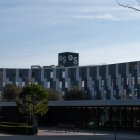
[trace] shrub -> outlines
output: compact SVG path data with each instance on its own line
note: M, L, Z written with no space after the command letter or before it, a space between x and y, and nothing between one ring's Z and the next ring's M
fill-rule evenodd
M56 89L49 88L51 89L47 89L48 93L48 100L51 101L57 101L61 99L62 97L59 91L54 90Z
M85 100L89 99L88 94L84 91L77 89L79 88L75 88L70 90L66 93L65 92L64 99L65 100Z
M30 126L25 123L19 123L5 122L1 122L0 125L0 131L6 133L18 134L29 135L36 135L38 132L38 128L35 126Z
M3 88L3 92L2 95L4 100L11 101L15 101L15 100L18 96L22 89L18 87L14 84L9 84L5 85L5 87Z

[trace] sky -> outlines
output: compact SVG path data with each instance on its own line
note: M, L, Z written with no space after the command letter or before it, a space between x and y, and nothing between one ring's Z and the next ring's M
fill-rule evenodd
M79 65L94 65L109 64L125 62L136 61L140 61L140 12L125 8L121 7L117 4L116 0L0 0L0 68L30 68L31 65L39 65L41 66L58 65L58 53L67 52L72 52L79 53ZM137 0L118 0L124 4L131 2L134 6L137 5Z

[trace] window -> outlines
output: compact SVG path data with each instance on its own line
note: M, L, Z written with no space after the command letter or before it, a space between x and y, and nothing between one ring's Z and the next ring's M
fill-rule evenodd
M3 73L4 72L0 71L0 75L3 75Z
M12 76L15 77L17 75L14 73L12 73Z
M111 79L111 84L113 87L114 83L114 79Z
M118 85L118 78L116 78L116 85Z
M62 81L60 81L59 84L59 88L62 88Z
M134 65L134 70L137 70L137 64Z
M87 87L90 87L90 82L91 81L87 80Z
M6 83L4 81L3 83L3 87L5 87Z
M126 78L126 85L129 85L129 80L130 79Z
M50 73L50 78L53 78L53 72Z
M121 85L124 85L124 78L121 78Z
M22 73L20 71L19 76L19 78L22 78ZM32 74L33 76L33 73Z
M126 97L126 89L124 89L124 95L122 96Z
M47 88L50 88L50 82L47 82Z
M131 82L133 86L135 83L135 77L132 77Z
M105 99L106 97L106 90L104 90L103 95Z
M97 96L97 91L95 89L94 94L94 96Z
M63 71L62 74L62 78L65 78L65 71Z
M134 90L134 96L137 97L137 92L138 92L136 87Z
M121 92L122 93L120 89L119 91L119 96L121 96Z
M118 91L114 90L113 91L113 97L116 97L116 92Z
M82 82L82 88L84 88L84 86L85 82L83 80Z
M25 82L22 82L22 87L26 86L25 85Z
M138 77L138 84L140 84L140 77Z
M19 86L19 84L20 83L16 82L16 86Z
M68 88L68 82L66 80L65 84L65 88Z
M104 86L104 80L101 80L101 86Z
M34 79L35 75L35 72L32 72L32 76Z
M94 87L94 81L92 82L93 84Z
M65 95L65 93L66 92L62 91L62 95Z

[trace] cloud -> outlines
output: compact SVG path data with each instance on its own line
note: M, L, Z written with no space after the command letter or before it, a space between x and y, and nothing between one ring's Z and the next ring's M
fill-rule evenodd
M107 13L102 15L97 15L96 18L99 19L106 19L115 20L119 20L112 15L113 14Z
M120 7L119 7L115 1L105 0L51 0L21 0L19 3L19 0L2 0L4 3L1 5L2 2L0 0L0 43L1 49L0 56L1 60L5 60L1 64L2 67L8 66L9 67L22 67L22 65L27 66L34 64L46 65L57 64L57 53L65 51L79 52L80 56L80 62L82 65L98 63L114 63L118 62L136 60L140 59L139 54L140 50L139 43L130 43L139 40L139 21L134 21L140 19L140 15L139 12L134 11ZM125 42L129 42L127 43L114 44L110 45L113 42ZM117 23L120 21L126 21L124 22ZM44 48L52 48L50 49L46 49ZM109 46L105 45L109 44Z
M107 0L104 2L101 0L93 0L95 1L87 0L39 0L41 1L35 0L28 1L26 0L19 2L18 0L14 0L14 3L9 0L4 0L8 2L2 2L5 4L2 4L5 8L0 9L0 25L4 22L5 24L12 23L10 24L17 27L20 25L32 28L30 27L41 25L45 26L49 24L70 24L74 22L76 21L74 20L89 20L89 18L92 22L92 19L96 20L110 20L117 21L139 19L140 15L135 13L135 14L130 11L126 10L125 9L120 7L114 2L109 2L109 0ZM9 6L11 7L13 8L9 8ZM2 29L6 30L5 28Z
M119 19L113 15L109 13L107 13L103 14L91 15L90 14L88 15L79 15L75 16L76 18L83 19L95 19L108 20L112 20L117 21L121 20Z

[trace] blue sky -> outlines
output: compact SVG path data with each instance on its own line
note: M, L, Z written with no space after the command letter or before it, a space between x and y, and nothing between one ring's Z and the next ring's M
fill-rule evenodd
M133 10L121 7L118 6L115 0L0 0L0 68L28 68L32 65L38 65L42 66L47 65L57 65L58 53L65 52L74 52L79 53L80 58L79 63L81 65L88 65L117 63L131 61L139 61L140 59L140 12L134 11ZM122 3L129 2L129 0L120 0ZM136 0L131 0L132 4L136 4Z

